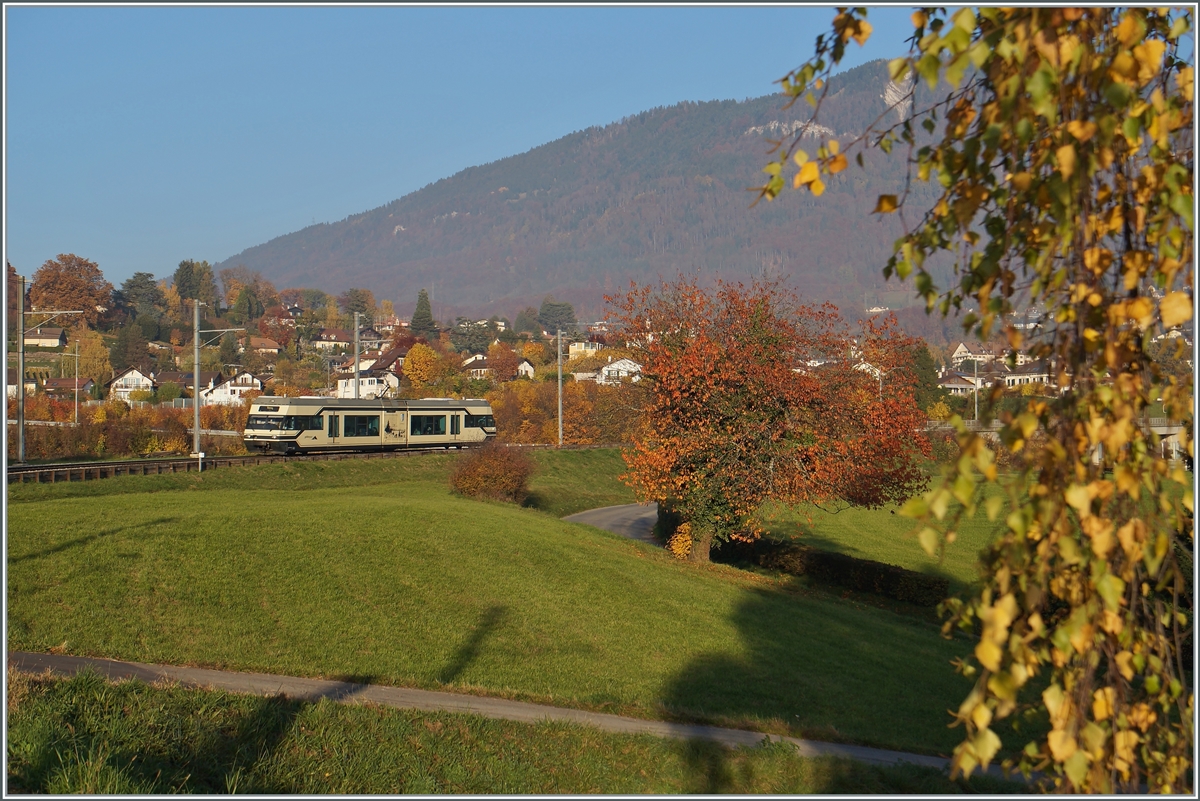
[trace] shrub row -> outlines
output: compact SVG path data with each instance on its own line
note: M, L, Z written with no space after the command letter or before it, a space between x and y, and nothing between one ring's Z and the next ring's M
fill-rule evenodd
M767 539L760 539L753 542L728 541L713 547L712 560L726 562L747 561L762 567L794 575L804 575L821 582L880 595L920 606L935 606L947 597L949 589L948 579L912 571L896 566L805 546L792 542Z

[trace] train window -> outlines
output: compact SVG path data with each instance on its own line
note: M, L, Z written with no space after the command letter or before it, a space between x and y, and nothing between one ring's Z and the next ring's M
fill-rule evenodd
M258 430L279 430L283 419L280 415L250 415L247 421L246 428Z
M410 418L410 435L427 436L446 435L446 415L412 415Z
M328 429L327 433L330 438L335 438L339 436L339 415L331 414L328 419Z
M378 415L369 416L357 415L345 415L344 437L378 437L380 433L380 419Z
M289 415L284 417L281 426L283 430L297 430L301 431L314 430L318 431L322 429L322 415L311 416L303 415Z
M473 415L467 414L465 424L467 427L490 428L495 427L494 417L490 414L486 415Z

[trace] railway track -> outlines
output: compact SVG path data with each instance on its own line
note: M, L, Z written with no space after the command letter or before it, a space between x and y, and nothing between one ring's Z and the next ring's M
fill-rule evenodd
M196 472L200 467L194 458L176 457L100 462L62 463L29 465L6 465L7 483L52 483L90 480L125 475L156 475L174 473ZM203 461L203 470L284 462L396 458L432 453L446 453L446 449L439 447L428 447L408 450L380 452L338 452L290 455L254 455L206 457ZM620 444L605 443L594 445L564 445L562 450L583 450L621 447ZM557 446L544 444L506 444L505 447L528 449L553 449Z
M125 475L152 475L192 472L201 469L195 458L172 458L30 465L6 465L7 483L52 483L90 480ZM284 462L394 458L434 452L445 452L440 449L416 449L412 450L368 453L325 453L287 456L279 455L258 455L206 457L203 461L203 470Z

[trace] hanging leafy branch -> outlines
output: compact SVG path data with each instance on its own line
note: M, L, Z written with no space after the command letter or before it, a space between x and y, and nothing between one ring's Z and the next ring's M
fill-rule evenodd
M985 579L977 597L948 604L947 632L956 625L979 636L973 655L957 667L977 683L954 715L965 734L953 757L956 773L987 766L1000 751L999 721L1045 710L1051 730L1027 743L1009 765L1048 772L1058 789L1091 792L1133 791L1192 792L1195 697L1190 683L1193 598L1194 500L1189 477L1148 423L1152 404L1180 423L1183 448L1193 455L1191 378L1165 366L1183 357L1184 339L1162 349L1161 336L1193 319L1193 68L1181 57L1195 46L1190 9L963 8L953 14L930 7L914 12L910 54L889 63L890 76L915 100L915 76L944 95L936 103L889 127L872 126L846 147L826 141L811 160L794 142L769 165L760 197L777 198L794 169L793 187L821 195L825 178L847 168L846 152L908 146L909 179L940 185L940 196L900 238L883 274L912 280L928 311L963 313L963 326L984 338L1002 329L1013 353L1050 361L1058 392L1031 398L1017 414L1004 414L998 441L968 430L956 417L960 455L929 493L906 504L905 512L919 521L919 540L932 553L947 547L962 519L982 510L999 528L982 558ZM849 42L869 36L865 9L840 9L811 61L782 80L785 93L814 103ZM955 258L955 280L940 289L925 266L942 251ZM1031 334L1008 323L1010 313L1038 309L1040 325ZM910 197L904 193L879 195L875 212L901 213ZM997 456L1021 454L1023 468L1005 477L997 470ZM984 493L987 483L1001 484L1004 493Z

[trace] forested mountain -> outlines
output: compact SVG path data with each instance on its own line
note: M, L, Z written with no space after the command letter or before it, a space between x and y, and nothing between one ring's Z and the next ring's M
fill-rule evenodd
M283 287L303 285L337 293L350 286L369 287L377 297L394 299L399 312L410 312L420 288L432 289L439 318L450 312L509 315L549 294L574 303L584 320L600 315L603 294L642 281L683 271L742 278L751 275L787 275L808 299L833 301L849 310L871 305L907 305L913 293L883 283L880 271L900 230L896 215L883 220L869 214L880 191L895 192L903 183L903 154L868 157L865 171L854 165L831 180L821 199L799 192L750 208L755 195L746 189L766 181L761 170L772 150L769 140L786 136L811 114L803 100L784 111L782 94L744 101L692 102L651 110L606 126L591 128L497 162L466 169L381 207L332 223L314 225L248 249L215 266L219 269L242 263ZM888 110L883 97L887 83L885 63L877 60L836 77L817 123L838 135L856 132Z

